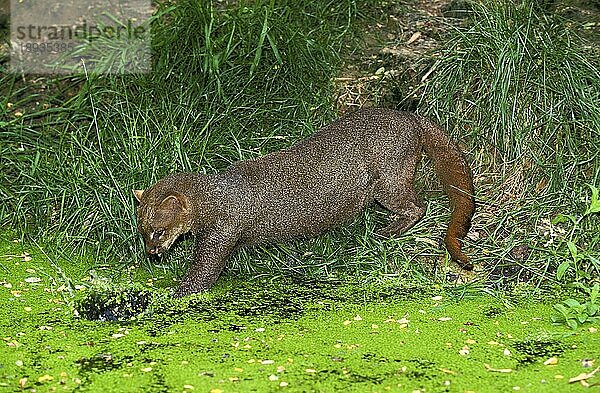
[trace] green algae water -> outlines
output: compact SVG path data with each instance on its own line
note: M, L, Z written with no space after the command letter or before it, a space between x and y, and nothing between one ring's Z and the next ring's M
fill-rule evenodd
M222 279L210 293L173 301L165 287L175 285L170 279L149 278L119 284L91 277L84 261L49 261L39 249L35 252L5 237L0 250L0 392L26 391L31 392L246 392L251 391L330 392L345 391L368 392L575 392L600 381L594 373L600 348L598 328L587 324L574 331L551 324L552 304L535 299L509 304L496 296L478 295L461 299L445 288L407 287L398 282L370 285L342 282L306 282L283 279Z

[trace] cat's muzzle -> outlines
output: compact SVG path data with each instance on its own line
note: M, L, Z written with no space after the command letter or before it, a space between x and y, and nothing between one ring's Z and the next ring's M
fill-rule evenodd
M146 251L147 253L152 255L156 255L160 256L164 250L164 248L160 246L153 246L149 247L146 247Z

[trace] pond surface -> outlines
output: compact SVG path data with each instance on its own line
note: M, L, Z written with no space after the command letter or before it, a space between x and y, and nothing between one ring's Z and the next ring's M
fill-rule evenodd
M582 391L581 381L569 383L569 379L595 371L594 360L600 352L600 337L595 327L585 325L575 332L551 324L552 304L536 301L513 302L479 293L460 298L451 288L407 286L398 281L369 285L347 282L306 282L283 279L222 279L210 293L171 301L168 289L146 285L90 281L84 267L73 261L49 263L42 255L23 253L21 246L5 245L0 252L0 391L171 392L309 391L506 392ZM594 384L599 378L590 374L583 383Z

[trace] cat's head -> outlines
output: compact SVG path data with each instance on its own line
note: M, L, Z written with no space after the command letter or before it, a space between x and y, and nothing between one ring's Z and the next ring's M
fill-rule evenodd
M146 253L159 255L170 248L170 247L179 236L190 231L189 204L187 197L181 194L174 192L166 193L156 193L152 188L147 190L133 190L134 195L139 203L137 210L137 218L138 228L144 238Z

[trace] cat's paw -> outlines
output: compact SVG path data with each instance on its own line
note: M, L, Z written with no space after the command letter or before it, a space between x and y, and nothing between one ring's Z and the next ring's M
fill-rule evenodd
M198 293L206 292L209 288L200 287L183 283L185 284L181 284L173 294L173 298L180 298Z
M183 286L181 286L172 294L173 298L180 298L193 294L194 292L190 290L190 289Z

